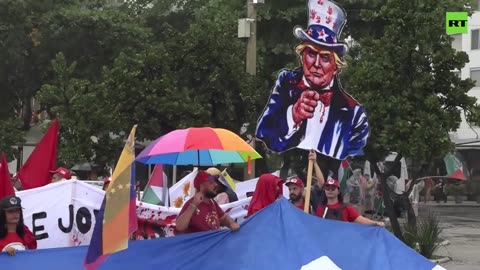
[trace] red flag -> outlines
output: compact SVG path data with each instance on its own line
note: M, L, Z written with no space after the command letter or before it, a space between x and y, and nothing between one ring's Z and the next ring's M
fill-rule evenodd
M51 183L51 178L52 176L49 171L55 170L57 154L57 150L58 132L59 128L58 119L55 119L53 123L49 128L28 159L17 174L22 184L24 190L40 187Z
M0 169L0 199L10 195L15 195L15 194L13 186L11 182L10 174L8 169L8 165L5 154L2 152L1 158Z

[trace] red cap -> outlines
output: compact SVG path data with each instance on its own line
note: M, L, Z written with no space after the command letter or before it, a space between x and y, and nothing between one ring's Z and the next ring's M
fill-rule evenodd
M330 178L326 181L325 186L333 186L337 188L341 188L340 187L338 180L331 178Z
M199 189L201 184L209 181L216 180L216 177L215 177L204 171L199 171L195 177L194 181L194 185L195 189Z
M289 186L290 184L294 184L298 186L303 188L304 186L303 182L300 178L296 177L291 177L286 180L285 185Z
M71 175L72 176L69 170L63 167L60 167L58 168L54 171L50 171L50 173L54 174L58 173L62 175L63 175L64 178L68 180L69 179L71 179Z

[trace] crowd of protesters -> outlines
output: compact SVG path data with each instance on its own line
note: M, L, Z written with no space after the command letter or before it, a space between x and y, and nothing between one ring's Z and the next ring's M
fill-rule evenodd
M237 200L236 196L229 196L227 192L228 188L219 180L220 171L214 167L207 170L199 172L194 179L194 186L196 190L196 194L184 204L176 221L176 229L178 233L188 233L220 229L223 226L235 231L239 230L240 226L226 213L219 206L220 202L228 203ZM312 186L308 213L321 218L347 222L353 222L366 225L386 226L383 222L371 220L363 216L355 206L344 202L338 179L329 178L325 179L319 166L316 161L316 153L312 150L309 155L309 159L314 161L315 182ZM305 203L305 181L296 176L292 176L284 180L272 174L262 174L258 180L248 208L247 218L251 217L283 196L283 184L287 185L289 192L289 201L301 211L304 211ZM363 185L365 189L360 194L362 204L371 198L366 191L374 187L367 179L365 183L359 183L354 175L348 186L358 187ZM350 200L356 201L350 193Z
M318 163L315 151L310 151L308 158L313 161L314 175L310 193L309 207L307 212L320 218L346 222L352 222L367 225L385 226L384 222L372 220L364 216L368 212L375 211L378 196L381 191L378 180L367 173L363 174L360 169L353 170L353 175L346 180L346 185L342 190L339 180L329 176L325 178ZM213 167L204 171L200 170L194 179L193 185L196 190L195 195L184 204L176 220L176 231L180 234L216 230L222 227L227 227L234 231L240 230L240 225L221 209L220 205L233 202L238 200L237 195L224 181L220 181L221 171ZM287 185L289 201L300 211L304 211L305 207L306 180L294 175L283 179L272 174L262 174L258 180L248 208L247 219L276 201L283 197L283 185ZM14 256L17 250L36 249L37 243L33 234L23 222L23 211L20 198L13 196L7 196L0 201L0 250ZM445 183L441 181L435 183L430 179L414 183L410 199L416 215L421 191L425 190L425 200L430 200L431 193L437 201L445 199ZM67 169L61 167L51 172L52 178L52 184L72 179L72 173ZM394 190L398 179L391 177L386 181L390 189ZM103 190L107 189L112 178L106 177L103 183ZM412 185L412 180L406 186Z

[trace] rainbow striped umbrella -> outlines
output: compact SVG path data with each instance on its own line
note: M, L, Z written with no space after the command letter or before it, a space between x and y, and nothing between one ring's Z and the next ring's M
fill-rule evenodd
M225 163L244 163L254 159L262 158L251 146L240 137L227 129L203 127L201 128L192 128L175 130L159 138L152 143L137 156L136 161L146 164L190 165L199 166L207 166Z

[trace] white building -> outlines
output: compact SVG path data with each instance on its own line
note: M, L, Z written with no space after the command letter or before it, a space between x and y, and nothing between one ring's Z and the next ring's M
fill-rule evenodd
M463 69L457 72L462 79L470 78L476 81L475 86L470 90L468 94L477 98L480 104L480 13L479 8L480 4L480 0L479 0L475 8L476 10L468 22L468 34L462 34L452 35L454 38L452 45L456 50L466 52L469 56L469 61ZM466 121L465 115L462 115L462 122L459 128L456 132L451 132L450 136L452 140L457 145L457 149L463 157L470 173L472 169L478 169L480 173L480 127Z

